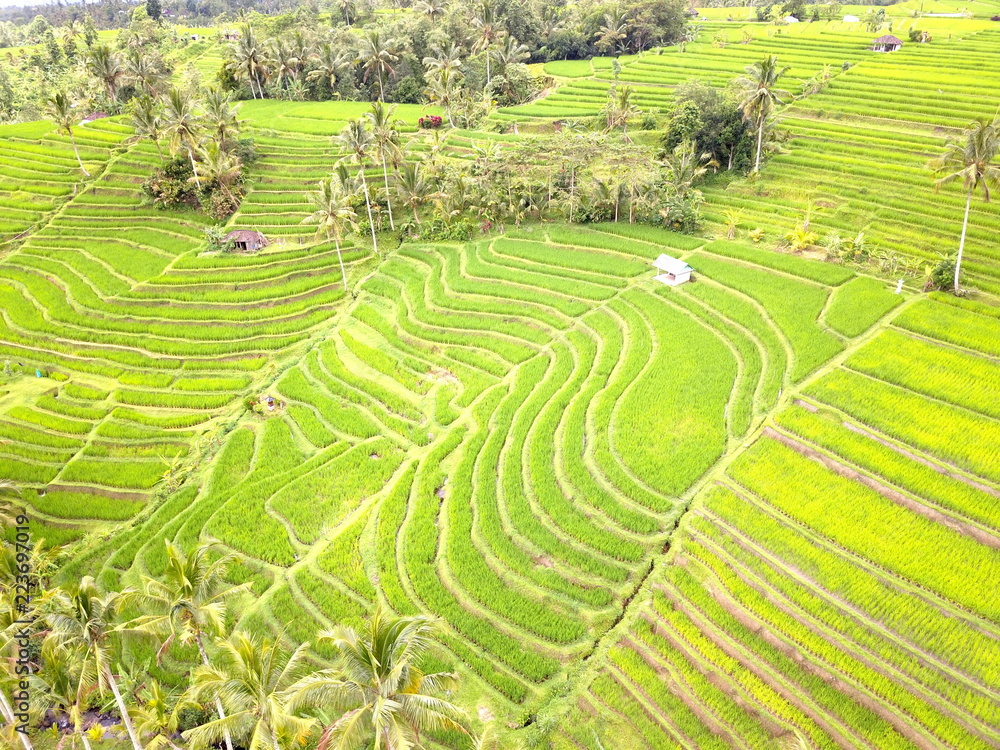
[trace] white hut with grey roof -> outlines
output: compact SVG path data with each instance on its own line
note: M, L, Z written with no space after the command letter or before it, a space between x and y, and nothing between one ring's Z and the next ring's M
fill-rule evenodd
M663 254L662 254L653 262L653 266L660 272L654 279L670 286L676 286L690 280L691 275L693 268L682 260Z

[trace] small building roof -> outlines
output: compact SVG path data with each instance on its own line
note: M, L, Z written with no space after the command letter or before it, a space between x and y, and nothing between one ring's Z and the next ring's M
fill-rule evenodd
M873 44L896 45L901 45L904 43L900 39L893 35L884 35L874 40Z
M81 124L86 124L92 122L96 120L105 118L110 117L108 113L100 111L94 112L88 115L81 120Z
M694 269L689 265L681 260L665 254L661 254L653 263L654 267L666 273L677 274L690 272Z
M255 244L261 246L266 246L270 243L265 236L260 231L243 229L238 229L229 232L225 237L226 240L240 243Z
M848 14L844 16L843 21L849 23L859 22L860 18L855 15Z

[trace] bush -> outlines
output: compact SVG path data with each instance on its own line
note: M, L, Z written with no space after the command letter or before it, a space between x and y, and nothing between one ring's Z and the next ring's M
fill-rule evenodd
M435 115L431 115L427 116L419 117L418 124L421 129L433 129L440 128L443 123L442 117Z
M954 258L949 257L941 260L932 272L930 282L931 288L945 291L953 288L956 262Z
M186 207L195 208L200 204L193 180L194 173L189 160L184 156L178 155L153 172L153 174L142 183L142 192L156 207L167 209Z

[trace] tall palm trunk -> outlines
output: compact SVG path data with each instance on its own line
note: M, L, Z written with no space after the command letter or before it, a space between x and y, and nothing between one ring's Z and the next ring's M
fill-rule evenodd
M346 295L348 291L348 287L345 268L342 257L338 234L334 232L334 240L342 277L342 281L344 289Z
M367 211L373 243L373 247L377 255L379 254L371 207L371 202L363 165L360 166L360 171L365 198Z
M386 194L387 208L390 220L390 227L393 232L395 229L392 210L387 172L387 165L384 150L381 155Z
M959 283L961 267L967 233L968 222L970 211L973 186L970 186L968 190L962 230L959 248L955 266L954 283L954 291L957 295L960 290Z
M202 641L201 633L199 632L195 635L195 639L204 667L210 667L210 663ZM215 702L218 715L220 719L224 721L226 717L220 697L216 697ZM234 750L230 733L227 728L224 732L224 739L226 746L226 750Z
M105 677L114 697L121 715L122 722L131 741L134 750L144 750L139 740L128 712L127 707L117 685L117 683L109 667L106 668Z
M157 137L150 135L150 139L153 143L161 160L161 164L166 162L162 150Z
M197 187L200 192L201 186L200 180L197 173L196 165L191 147L188 144L187 149L193 172Z
M490 48L488 43L485 48L486 52L486 68L487 80L486 82L488 86L491 80L490 63Z
M380 101L385 102L384 88L383 77L381 71L379 71L378 76L380 91Z
M754 172L759 173L762 149L763 128L764 128L765 117L762 112L760 119L758 134L755 165Z
M79 154L77 145L75 141L75 137L71 128L68 130L75 155L78 161L80 168L86 178L91 176L87 171L85 167Z
M17 724L13 709L5 693L0 689L0 713L2 713L4 718L12 727L16 727ZM33 746L28 736L15 730L15 733L19 736L22 744L25 750L33 750Z

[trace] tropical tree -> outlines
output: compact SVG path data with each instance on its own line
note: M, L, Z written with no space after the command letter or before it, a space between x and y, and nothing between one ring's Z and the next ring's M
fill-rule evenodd
M227 715L187 731L182 736L190 745L191 750L200 750L220 741L228 732L240 746L254 750L282 750L311 730L316 721L295 716L288 706L288 691L300 677L308 643L301 644L290 656L276 641L238 631L228 639L220 642L220 653L216 664L199 667L194 671L192 697L199 701L208 698L221 700Z
M130 591L102 593L92 577L86 575L81 581L56 590L48 601L45 617L50 629L50 638L61 647L76 655L82 669L96 675L98 689L102 694L109 689L113 695L123 724L134 750L143 750L128 712L128 707L118 686L113 667L113 646L129 634L128 630L120 626L118 621L130 595Z
M342 188L342 183L331 177L319 182L318 191L311 196L314 210L311 215L303 219L302 223L317 224L317 236L324 233L328 241L333 238L342 275L342 281L345 294L348 288L346 273L342 257L340 242L346 230L356 231L358 227L356 214L350 202L350 195Z
M364 162L372 145L373 137L366 125L367 120L363 117L349 122L338 137L340 145L348 151L359 168L359 176L365 200L374 250L378 255L378 249L371 204L371 199L364 171Z
M485 52L486 58L486 84L490 84L491 76L491 67L492 45L501 39L504 34L504 28L500 18L498 8L495 0L479 0L475 7L475 14L472 19L472 25L475 31L476 39L472 49L474 53Z
M461 74L448 69L443 69L430 76L428 84L425 90L425 94L431 103L443 107L450 126L455 127L454 119L452 110L456 100L460 95Z
M119 86L122 79L126 75L117 54L106 44L91 47L86 57L86 66L89 73L100 81L104 85L108 97L112 102L116 102Z
M167 692L157 680L151 679L141 695L141 702L135 709L135 723L140 736L151 737L146 744L146 750L181 750L172 740L177 734L181 724L182 712L188 709L197 708L198 704L187 696L174 697ZM231 747L231 743L227 740L227 747Z
M213 86L206 93L202 103L203 111L203 121L208 130L214 134L217 143L224 147L232 138L238 134L242 121L238 118L240 105L233 102L231 94Z
M777 88L777 83L783 74L789 70L788 66L779 68L775 55L769 55L765 60L756 62L745 68L746 75L737 78L735 82L741 93L739 107L745 119L757 129L757 145L754 172L759 173L765 127L776 106L782 103L781 97L789 95L787 91Z
M201 187L201 181L208 185L215 185L224 197L228 198L234 210L239 201L235 189L242 177L242 164L240 159L234 154L225 150L217 141L212 140L199 150L200 159L194 165L195 173L191 180Z
M85 177L91 177L86 169L79 154L78 148L76 143L73 129L76 122L76 115L73 109L73 105L66 94L60 90L47 99L45 108L47 117L55 122L58 131L69 136L76 157L81 170Z
M634 92L631 86L626 85L622 86L612 86L608 92L608 99L603 111L606 119L607 131L609 132L621 127L627 139L627 130L628 120L637 116L642 112L633 102L632 97Z
M446 13L447 7L445 0L419 0L413 6L414 10L425 18L433 25L442 19Z
M467 717L461 709L434 694L455 684L455 676L449 673L425 674L416 666L431 644L436 622L424 616L400 618L376 609L361 632L345 626L321 633L320 640L332 643L340 655L336 666L304 678L289 689L288 709L294 711L313 708L341 715L322 732L317 750L350 750L371 746L388 750L406 750L420 745L421 734L429 730L450 729L466 732Z
M935 183L935 192L944 185L960 180L966 193L966 199L962 229L954 272L954 292L959 293L960 273L967 233L972 197L977 190L981 190L985 203L990 201L992 187L1000 183L1000 165L995 163L1000 147L1000 117L990 122L980 119L972 123L965 131L963 139L948 141L943 154L929 163L932 170L941 176Z
M387 165L390 160L394 163L398 160L402 150L400 143L399 132L396 126L398 121L393 117L397 105L386 106L381 100L372 103L370 112L365 115L370 122L374 145L382 163L387 206L390 222L390 227L394 232L395 228L390 197L390 189Z
M165 77L162 71L156 63L156 58L137 48L131 48L125 58L125 78L151 96L155 96Z
M419 162L407 162L402 165L397 177L397 190L404 205L412 210L415 222L421 223L417 209L429 200L434 192L432 183L424 175L423 165Z
M202 665L209 666L209 659L205 644L206 637L215 639L224 633L227 606L234 598L248 589L248 584L232 585L225 578L227 570L235 559L231 553L211 560L212 544L197 545L190 553L185 553L167 539L166 543L166 564L163 581L144 576L142 590L133 597L141 610L146 613L131 624L135 629L151 633L162 639L162 645L157 655L158 661L175 641L185 644L194 643L197 647ZM225 718L221 701L215 701L220 720ZM225 739L227 750L232 750L232 742L227 733ZM208 147L218 149L218 143Z
M399 59L396 40L383 38L381 32L377 29L368 29L362 38L358 61L362 65L363 79L366 83L372 73L376 76L379 86L379 99L385 101L384 82L385 77L395 75L394 65Z
M457 72L461 66L461 49L456 43L451 42L448 47L442 47L436 46L432 47L433 54L423 58L423 64L430 74L437 74L445 72Z
M201 185L194 156L195 151L198 147L198 142L202 121L201 116L197 114L194 101L190 95L175 87L169 91L166 99L164 116L165 134L169 139L171 153L175 153L182 148L187 151L194 174L194 179L200 191Z
M691 140L687 140L678 145L674 150L667 155L663 162L665 169L667 185L670 193L683 197L688 195L695 185L707 172L712 162L710 153L697 153L696 144Z
M505 70L508 65L520 62L530 57L530 48L526 45L519 42L514 36L507 36L496 50L495 54L500 65Z
M344 69L346 62L342 54L329 43L325 43L311 56L315 67L307 73L306 80L310 82L326 81L332 91L335 89L340 72Z
M162 106L159 102L148 95L143 95L135 99L130 114L132 126L138 139L145 138L153 143L162 162L165 160L159 141L163 134Z
M259 91L260 99L265 97L261 80L266 80L269 72L266 62L266 49L259 41L250 23L240 26L240 35L230 46L230 58L227 65L237 80L246 81L255 100Z
M595 46L606 54L611 54L622 45L627 36L628 23L624 15L619 13L606 13L603 20L603 24L595 34Z
M74 741L78 737L86 750L92 750L88 735L84 727L84 717L89 697L96 687L95 675L92 670L93 663L79 659L76 654L62 646L57 638L50 637L43 640L41 652L44 669L34 673L32 681L38 693L43 696L48 709L65 713L69 721Z

